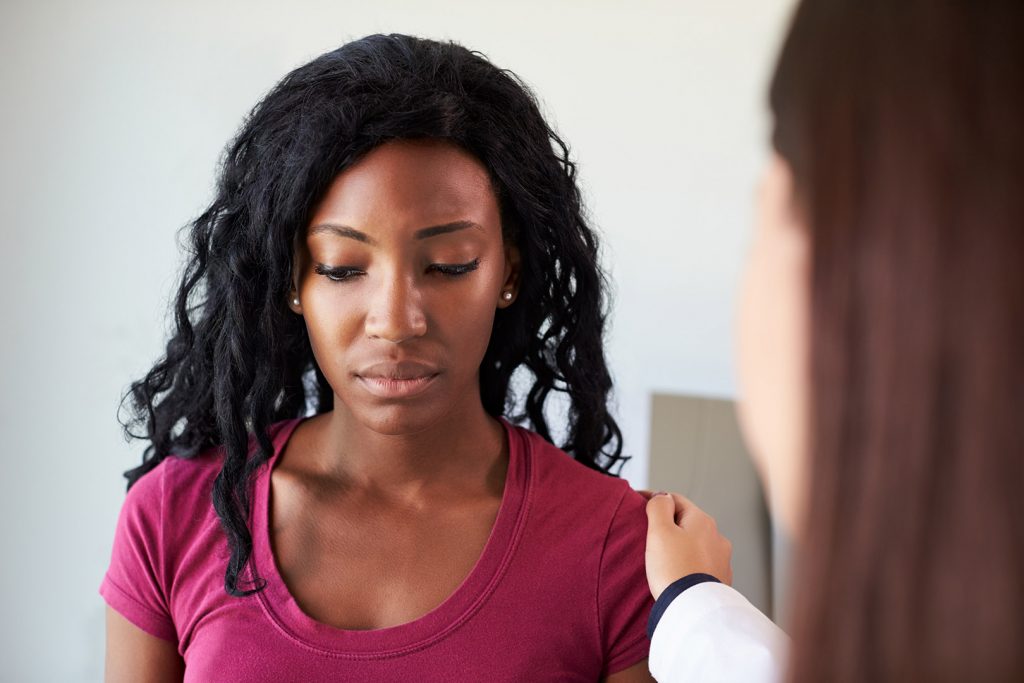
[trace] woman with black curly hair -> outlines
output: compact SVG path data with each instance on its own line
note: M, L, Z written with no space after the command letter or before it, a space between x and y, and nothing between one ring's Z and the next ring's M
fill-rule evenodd
M611 382L603 353L604 289L595 235L587 225L567 148L544 121L531 94L513 75L458 45L394 35L368 37L323 55L288 75L257 105L226 152L215 200L192 225L190 258L175 299L173 332L164 356L128 394L128 433L149 442L141 466L127 473L129 488L102 594L108 603L107 680L649 680L644 625L650 606L643 568L644 500L611 474L623 463L619 430L607 407ZM567 422L552 429L544 412L552 393L566 396Z

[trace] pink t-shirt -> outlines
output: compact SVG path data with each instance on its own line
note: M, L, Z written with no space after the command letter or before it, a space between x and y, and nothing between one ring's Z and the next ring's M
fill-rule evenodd
M254 564L267 586L257 594L242 598L230 597L223 589L228 547L211 502L212 483L220 467L215 450L190 460L169 457L130 489L117 526L111 564L100 590L108 604L145 632L175 643L186 664L185 681L264 681L278 683L327 680L392 681L594 681L647 659L649 643L644 628L651 606L643 565L646 524L644 501L625 482L588 469L530 431L507 425L511 457L501 506L486 546L468 577L440 606L413 622L378 630L342 630L313 620L301 610L277 571L268 536L269 472L299 419L277 424L273 430L274 456L257 474L253 506Z

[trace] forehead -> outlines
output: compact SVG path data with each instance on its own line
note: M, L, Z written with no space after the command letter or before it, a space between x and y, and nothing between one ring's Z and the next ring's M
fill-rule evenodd
M314 212L311 224L338 223L369 232L413 230L460 220L471 220L485 227L498 226L498 206L487 171L476 158L454 145L441 141L403 141L391 141L376 148L336 177Z

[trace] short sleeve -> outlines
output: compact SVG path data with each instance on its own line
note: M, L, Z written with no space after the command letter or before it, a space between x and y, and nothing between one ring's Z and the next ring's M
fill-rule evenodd
M162 529L164 494L164 467L159 465L136 482L128 492L117 523L110 565L100 587L100 593L108 605L146 633L162 639L177 643L176 631L169 611L165 581L162 541Z
M646 625L653 603L646 579L644 560L647 526L645 502L639 494L630 489L624 493L609 528L601 558L598 586L598 607L605 658L605 676L627 669L647 658L650 644L646 632Z

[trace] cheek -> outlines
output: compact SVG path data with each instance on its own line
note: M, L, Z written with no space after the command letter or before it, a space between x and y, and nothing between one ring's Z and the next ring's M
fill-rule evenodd
M299 291L303 318L314 354L322 369L327 373L328 367L339 354L362 330L362 317L359 310L360 303L356 292L342 291L345 286L330 282L319 276L313 276L300 283Z
M755 462L763 477L766 468L765 457L765 435L762 428L766 422L766 387L771 385L771 366L766 364L765 345L772 331L765 329L765 324L770 318L765 318L766 306L771 304L765 301L765 279L763 265L756 246L749 259L743 279L738 320L737 365L741 399L738 406L742 429Z
M502 281L503 271L482 268L459 282L442 283L431 293L428 305L428 320L432 320L434 333L446 341L448 345L459 348L462 352L480 361L489 343Z
M787 529L793 530L799 517L806 438L808 345L807 338L805 291L799 264L783 249L772 243L755 245L745 276L738 323L738 366L742 397L739 406L741 424L752 456L767 486L774 513Z

